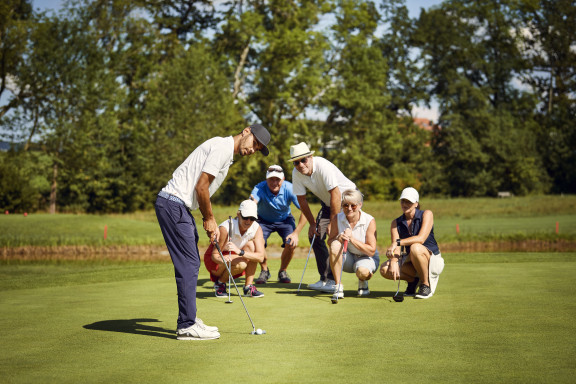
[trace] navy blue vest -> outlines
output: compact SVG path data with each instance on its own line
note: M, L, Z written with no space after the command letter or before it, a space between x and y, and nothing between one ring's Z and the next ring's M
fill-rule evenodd
M418 234L421 228L422 224L422 219L424 211L416 209L415 216L412 222L411 235L408 227L407 222L403 215L402 215L396 219L397 228L401 239L409 238ZM440 251L434 236L433 226L428 237L423 244L425 247L433 252L433 254L438 254ZM407 250L408 254L410 248L408 245Z

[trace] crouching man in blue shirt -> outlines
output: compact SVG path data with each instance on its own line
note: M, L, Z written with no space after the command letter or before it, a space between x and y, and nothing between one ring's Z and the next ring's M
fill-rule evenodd
M290 204L293 203L299 210L300 208L296 195L294 195L292 185L289 181L285 181L283 169L278 165L273 165L268 168L266 175L266 180L259 183L253 188L250 198L257 203L258 213L258 222L263 231L265 246L267 246L267 239L273 232L277 232L283 240L280 269L278 273L278 281L281 283L290 283L291 280L287 272L288 265L291 261L298 243L299 234L306 223L306 218L301 214L297 227L294 218L291 212ZM260 263L261 267L261 272L255 284L265 284L271 276L267 263L267 256L265 256L264 261Z

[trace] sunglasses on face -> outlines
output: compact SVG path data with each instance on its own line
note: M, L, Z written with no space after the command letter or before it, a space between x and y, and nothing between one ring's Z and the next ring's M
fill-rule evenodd
M247 220L254 221L257 219L253 217L244 217L241 213L240 215L243 220Z
M308 159L307 157L299 160L297 160L293 162L294 166L298 166L300 163L305 164L306 164Z
M349 208L353 210L357 208L358 205L356 204L343 203L345 204L341 205L345 208Z

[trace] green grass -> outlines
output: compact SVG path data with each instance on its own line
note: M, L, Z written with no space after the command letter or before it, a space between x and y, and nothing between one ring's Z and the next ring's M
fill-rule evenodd
M251 326L238 297L233 296L234 304L229 305L214 297L205 270L201 268L197 302L200 315L207 323L220 326L221 340L201 342L180 342L173 339L177 309L175 285L171 263L124 263L0 264L0 322L3 332L0 354L0 381L10 383L187 383L345 383L360 382L507 383L573 383L576 368L573 363L576 307L572 292L573 277L576 272L576 253L514 253L485 254L445 255L446 264L435 297L424 301L407 298L402 304L391 301L396 285L377 276L370 283L372 294L367 298L355 298L356 281L351 274L344 274L345 298L337 305L331 305L329 295L305 290L297 297L295 293L305 260L296 258L291 265L292 285L281 285L274 282L263 288L266 298L244 300L256 326L267 331L265 336L250 336ZM304 282L316 281L315 264L311 259ZM274 258L270 263L274 274L280 262Z
M435 218L435 234L440 244L450 242L543 239L576 239L576 195L562 196L517 197L508 199L445 199L422 201L422 208L433 210ZM154 211L122 215L116 215L32 214L26 217L22 215L0 215L0 247L90 245L91 246L112 245L153 245L160 246L164 244ZM390 222L401 214L398 202L366 202L364 209L376 218L379 237L378 242L380 247L388 246ZM235 215L236 207L215 206L214 211L218 222L224 221L230 215ZM301 232L300 243L302 247L308 247L307 228ZM269 239L269 244L280 245L280 238L275 235ZM200 233L200 246L207 246L207 238L204 233ZM202 220L198 211L193 211L197 221ZM559 234L555 234L556 222L559 222ZM105 228L107 229L107 239L103 240ZM312 206L313 212L317 212L318 206ZM459 225L460 233L456 234L456 225Z

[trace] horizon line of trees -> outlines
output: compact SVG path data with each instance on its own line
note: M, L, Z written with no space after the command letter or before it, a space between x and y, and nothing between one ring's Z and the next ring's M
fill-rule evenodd
M282 164L290 180L289 147L302 141L335 164L358 185L368 200L395 199L404 187L413 186L426 196L496 196L499 190L517 194L576 193L576 2L568 0L446 0L410 19L404 0L237 0L223 1L189 0L70 0L58 14L34 11L31 0L5 0L0 6L0 140L22 144L0 154L0 208L14 211L128 212L151 208L155 196L190 152L209 137L234 135L251 123L261 123L271 131L270 156L237 159L213 201L232 205L248 196L252 186L266 177L262 170L271 164ZM438 105L440 117L432 132L415 126L411 113L415 105Z

